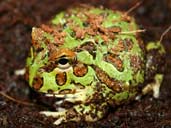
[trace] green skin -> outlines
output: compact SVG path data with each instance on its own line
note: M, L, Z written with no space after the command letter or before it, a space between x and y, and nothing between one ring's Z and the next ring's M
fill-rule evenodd
M57 118L56 125L63 123L61 122L76 121L95 121L101 119L106 114L108 106L115 106L123 103L135 98L141 92L138 87L146 82L145 76L146 68L150 68L147 63L146 54L151 50L155 49L160 55L164 55L165 52L163 47L160 43L150 42L144 50L140 45L140 41L136 32L139 28L132 17L129 21L123 19L124 13L110 10L91 7L79 7L68 11L57 14L51 22L52 29L59 25L63 26L67 24L67 27L63 27L62 32L65 32L65 36L63 37L64 43L58 45L56 50L66 49L75 53L74 59L64 54L64 58L69 60L67 64L64 64L62 68L58 64L50 71L43 70L43 66L50 65L54 62L49 60L49 55L51 51L49 50L47 40L52 44L56 44L54 36L51 32L46 31L41 28L33 28L32 37L33 42L37 42L31 48L30 56L27 60L28 78L29 84L32 88L36 77L38 76L43 79L42 86L37 91L51 97L60 98L64 101L70 102L74 104L71 108L55 112L45 111L40 113ZM76 38L73 34L73 27L76 26L82 29L85 29L84 23L88 18L84 12L95 15L106 15L104 19L100 24L101 27L108 29L114 26L118 27L122 30L115 33L115 39L109 38L106 44L105 41L100 34L93 35L86 33L82 39ZM117 53L117 57L119 57L122 62L122 70L119 70L112 62L104 60L104 56L109 53L116 54L113 52L117 51L118 43L121 40L127 40L131 40L131 47L131 49L127 48L118 52ZM83 76L76 76L73 72L73 66L76 61L87 66L87 73ZM149 83L147 88L142 91L145 95L149 90L148 87L151 86L151 90L155 91L151 85L158 85L160 87L163 77L162 73L156 72L153 83ZM97 67L118 84L111 87L112 86L106 85L110 82L102 82L103 78L99 78L97 71L95 67ZM81 46L86 44L88 42L93 42L95 49L93 52L97 55L95 57L87 50L83 48L82 50L76 50ZM60 72L65 72L67 78L64 85L59 85L56 81L56 75ZM130 60L134 56L138 58L138 64ZM60 91L70 90L74 92L68 93L60 94ZM154 65L152 70L157 71L156 67ZM58 58L55 62L62 58L63 56ZM125 44L128 48L130 44ZM52 93L48 93L50 89ZM77 86L79 83L81 87ZM71 20L70 24L67 23ZM111 50L113 47L115 50ZM121 88L118 91L117 88ZM66 16L67 14L71 16ZM37 50L42 49L44 50Z

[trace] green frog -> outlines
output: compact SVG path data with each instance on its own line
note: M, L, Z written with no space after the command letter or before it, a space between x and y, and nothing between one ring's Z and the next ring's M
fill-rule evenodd
M64 122L74 121L77 122L83 121L92 122L96 121L104 117L110 107L115 107L137 98L137 97L152 91L155 98L159 97L159 91L163 78L163 73L162 68L164 61L165 50L160 41L154 42L144 43L141 37L142 30L137 25L134 18L123 12L108 9L101 7L100 8L86 5L81 5L81 6L70 8L57 14L47 25L43 24L39 27L33 27L32 32L32 44L26 66L26 78L31 88L47 97L55 99L53 106L55 106L55 111L46 110L39 113L56 118L54 124L58 125Z

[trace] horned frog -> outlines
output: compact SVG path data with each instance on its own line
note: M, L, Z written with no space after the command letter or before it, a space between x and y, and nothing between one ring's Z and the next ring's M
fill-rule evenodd
M41 25L39 28L33 27L32 32L32 44L26 66L27 71L26 74L30 87L34 89L37 93L41 93L46 97L51 97L56 101L52 104L56 106L56 111L42 111L41 114L45 114L47 116L52 116L57 119L54 124L58 125L64 122L75 121L86 121L91 122L96 121L104 117L109 107L113 106L114 107L134 99L138 96L152 91L155 98L159 97L159 91L161 83L163 79L163 73L160 66L164 63L165 50L159 41L155 42L144 43L140 36L140 30L137 25L134 18L127 15L123 12L89 6L78 6L80 7L71 8L58 14L52 19L48 25Z

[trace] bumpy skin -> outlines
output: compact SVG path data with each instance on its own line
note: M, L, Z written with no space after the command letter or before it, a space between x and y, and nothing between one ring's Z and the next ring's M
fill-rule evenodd
M152 82L142 91L145 93L153 89L148 89L158 82L159 87L162 80L163 74L156 74L158 67L151 61L155 58L150 53L155 48L155 53L159 53L159 57L165 53L160 43L156 46L155 43L150 43L146 49L142 41L137 33L138 27L133 18L128 16L124 13L101 8L96 8L88 6L80 6L60 13L51 21L49 25L43 25L39 28L33 28L32 33L32 45L30 55L27 60L27 71L26 75L30 86L38 92L43 93L48 97L52 97L56 99L56 112L50 112L46 111L42 113L48 116L52 116L58 119L54 124L59 124L63 122L72 121L95 121L102 118L107 111L109 106L115 106L128 101L136 96L140 92L139 88L149 79L148 72L152 72L153 74ZM149 58L146 56L149 52Z

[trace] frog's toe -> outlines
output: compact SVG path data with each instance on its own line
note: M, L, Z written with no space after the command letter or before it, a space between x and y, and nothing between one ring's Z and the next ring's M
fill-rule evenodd
M56 125L60 125L63 121L64 123L65 118L63 117L59 117L54 123Z
M65 115L65 111L59 112L54 112L46 111L42 111L39 113L47 116L51 116L55 118L60 117Z
M154 80L154 82L147 84L148 85L144 87L142 91L144 93L142 94L147 94L148 92L153 91L153 96L154 98L158 98L160 93L160 88L163 78L163 74L156 74Z

